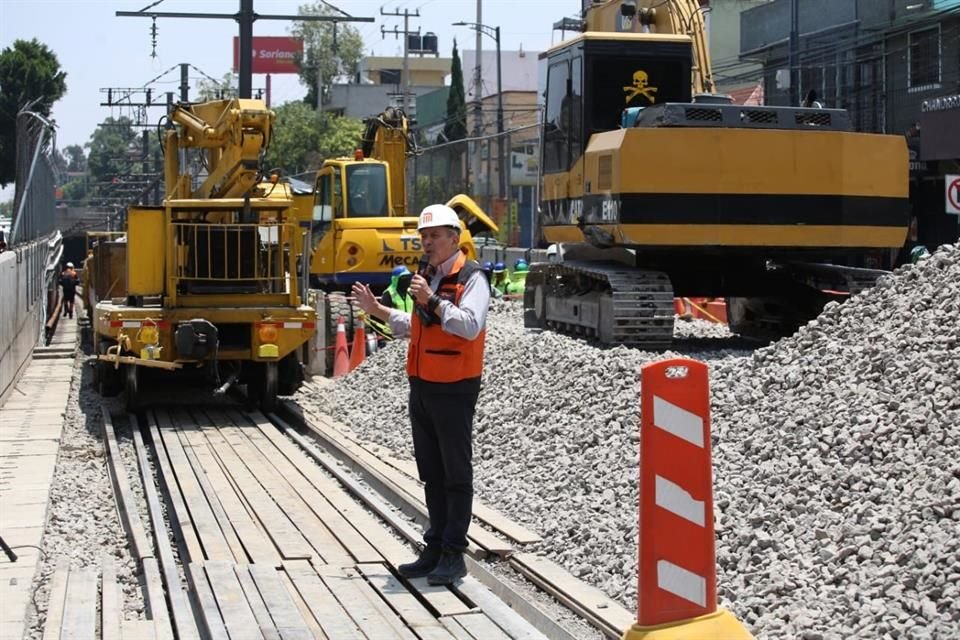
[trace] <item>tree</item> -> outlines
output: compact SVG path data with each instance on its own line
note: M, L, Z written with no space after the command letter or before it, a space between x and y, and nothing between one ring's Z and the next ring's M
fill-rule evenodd
M272 131L271 141L264 164L267 170L278 168L289 176L315 170L319 167L324 158L350 154L358 144L363 131L363 123L356 119L320 114L305 102L290 102L275 109L276 117Z
M84 206L87 202L89 189L88 186L88 176L84 175L75 178L63 185L62 190L63 196L62 201L69 206Z
M31 110L49 118L52 106L66 91L66 73L61 70L56 55L45 45L34 39L30 41L16 40L12 47L5 48L0 55L0 187L15 181L16 145L16 113L29 104Z
M451 83L447 101L446 117L443 134L447 141L460 140L466 138L466 106L462 67L458 51L456 40L454 40L451 68Z
M344 75L352 77L357 73L360 59L363 53L363 43L359 32L349 24L340 23L304 21L295 23L291 34L304 40L304 54L297 62L300 66L299 79L307 88L307 94L303 102L315 106L317 102L317 66L321 70L324 87L329 86L336 77ZM342 15L326 4L318 3L299 6L298 15Z
M212 79L202 78L197 85L198 97L193 99L200 101L209 101L233 98L239 96L237 77L232 72L227 72L219 82Z
M63 149L63 154L67 164L66 171L73 173L85 172L87 169L87 160L82 147L79 145L69 145Z
M97 127L86 146L89 150L87 161L92 181L101 183L110 181L119 174L125 174L139 170L139 162L141 155L139 138L133 128L131 120L125 116L117 118L109 117Z

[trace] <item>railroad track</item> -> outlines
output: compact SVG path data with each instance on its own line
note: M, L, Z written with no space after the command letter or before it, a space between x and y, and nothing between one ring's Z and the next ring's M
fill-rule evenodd
M526 579L591 624L605 637L618 637L633 621L632 615L600 592L549 561L521 548L541 538L491 509L478 504L469 534L468 564L471 575L452 588L428 586L424 580L399 580L394 567L409 560L427 514L412 464L369 449L326 416L305 413L297 404L285 401L278 413L265 415L228 406L158 407L135 415L104 412L104 438L121 519L129 537L132 553L144 576L147 611L155 638L355 638L572 639L582 637L556 621L558 617L515 585ZM136 451L142 499L133 490L131 478L138 470L125 468L116 444L114 421L128 424ZM111 594L106 564L102 594Z

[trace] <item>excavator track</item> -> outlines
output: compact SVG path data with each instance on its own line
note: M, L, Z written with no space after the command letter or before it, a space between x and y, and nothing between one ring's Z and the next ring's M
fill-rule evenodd
M525 326L551 330L569 335L592 338L606 344L620 344L650 350L661 350L671 347L674 324L673 290L668 276L662 272L629 268L617 263L584 263L568 261L556 264L533 264L528 276L524 299L525 313Z

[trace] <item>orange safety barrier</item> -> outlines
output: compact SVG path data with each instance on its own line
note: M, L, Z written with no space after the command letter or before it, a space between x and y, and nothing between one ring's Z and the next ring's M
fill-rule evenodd
M360 365L364 359L366 354L366 341L364 325L364 321L361 317L361 321L356 324L354 337L352 347L350 351L349 366L349 371L353 371L356 367Z
M641 370L641 414L639 492L640 496L637 624L623 634L625 640L684 638L722 638L730 640L752 637L729 612L717 608L708 375L707 365L695 360L679 358L644 365Z
M723 299L716 301L707 302L706 309L711 317L710 320L723 324L727 324L727 314L726 303Z
M333 377L338 377L347 374L350 370L350 361L346 337L345 325L343 316L340 316L338 320L336 337L335 342L334 364Z

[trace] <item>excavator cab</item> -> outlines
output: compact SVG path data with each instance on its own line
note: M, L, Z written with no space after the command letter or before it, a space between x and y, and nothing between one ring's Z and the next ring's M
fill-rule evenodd
M690 77L693 54L692 41L686 36L647 34L627 40L615 34L587 33L563 46L551 50L544 55L547 59L547 79L542 166L545 174L570 171L583 154L584 147L594 133L619 129L623 110L649 107L667 102L689 103L691 99Z
M312 229L314 246L318 243L334 219L379 218L391 216L388 169L385 163L373 160L357 160L337 159L326 161L319 171L316 179Z

